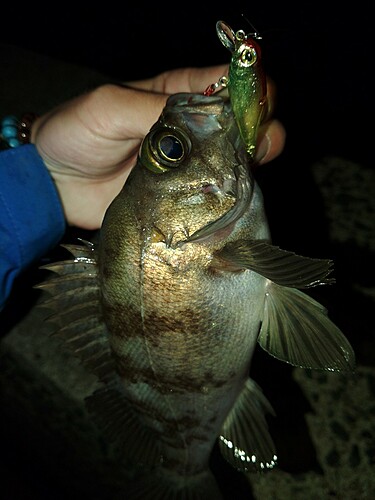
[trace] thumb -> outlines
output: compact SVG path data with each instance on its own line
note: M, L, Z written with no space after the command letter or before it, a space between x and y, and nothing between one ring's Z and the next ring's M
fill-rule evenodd
M149 131L152 126L158 119L165 105L169 95L125 87L120 87L109 85L105 87L113 87L107 90L111 93L108 97L107 118L115 127L117 138L122 140L125 136L128 139L142 139ZM113 109L113 117L112 114L111 109Z

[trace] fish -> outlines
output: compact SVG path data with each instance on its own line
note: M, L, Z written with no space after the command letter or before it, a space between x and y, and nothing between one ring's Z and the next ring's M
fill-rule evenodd
M73 258L42 266L54 275L37 287L48 293L43 305L51 309L49 320L55 323L56 333L98 379L102 386L86 399L87 407L105 436L116 441L123 452L125 463L136 465L136 472L123 496L128 499L200 499L219 500L224 496L209 465L215 444L224 458L234 469L246 473L272 470L277 464L277 453L266 419L275 412L259 385L250 376L253 353L258 344L273 357L298 367L336 371L354 371L355 355L349 342L339 328L330 320L326 308L302 290L332 283L333 261L301 256L272 244L262 193L253 173L253 162L228 96L179 93L170 96L160 116L142 142L137 161L123 187L107 209L97 240L64 245Z

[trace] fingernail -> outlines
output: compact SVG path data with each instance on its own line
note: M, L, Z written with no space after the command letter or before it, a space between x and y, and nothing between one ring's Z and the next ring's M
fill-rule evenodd
M269 137L266 133L261 140L257 148L255 156L255 160L259 163L260 163L265 159L269 152L271 147L271 142Z

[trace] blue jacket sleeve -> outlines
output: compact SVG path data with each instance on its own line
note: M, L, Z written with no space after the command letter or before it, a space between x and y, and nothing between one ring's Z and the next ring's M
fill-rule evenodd
M60 241L64 234L66 226L62 206L54 182L37 151L34 145L29 144L0 152L0 311L10 293L15 278L30 265L46 254Z

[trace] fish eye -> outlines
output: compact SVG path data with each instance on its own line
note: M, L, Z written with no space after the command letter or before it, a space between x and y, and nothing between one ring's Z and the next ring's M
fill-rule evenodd
M254 47L246 45L242 45L239 50L239 64L244 67L249 67L253 65L256 62L257 58L257 53Z
M176 137L172 135L165 135L160 139L158 147L160 154L168 161L174 162L178 162L183 157L184 151L184 147L181 141Z
M142 164L151 171L155 173L162 173L179 166L189 153L191 148L190 142L187 136L179 129L166 127L152 129L149 134L145 137L140 150L139 159Z

